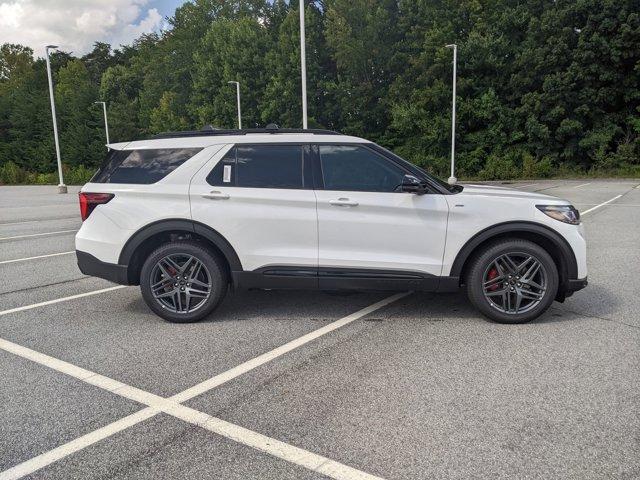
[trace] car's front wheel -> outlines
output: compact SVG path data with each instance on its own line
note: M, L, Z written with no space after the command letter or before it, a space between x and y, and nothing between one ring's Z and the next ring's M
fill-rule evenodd
M214 310L226 294L228 282L226 270L220 259L208 249L194 242L176 242L160 246L148 256L141 269L140 282L141 292L146 303L157 315L171 322L178 323L194 322L202 319Z
M530 241L519 239L508 239L489 245L476 256L469 269L466 280L468 297L481 313L493 320L502 323L523 323L535 319L548 309L557 294L559 280L557 268L551 256L540 246Z

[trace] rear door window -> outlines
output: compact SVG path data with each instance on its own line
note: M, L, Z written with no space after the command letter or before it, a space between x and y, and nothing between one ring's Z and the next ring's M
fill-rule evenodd
M229 186L253 188L303 189L304 185L303 173L304 161L303 147L299 145L241 145L231 149L218 163L207 177L207 182L214 186Z
M141 184L152 184L162 179L190 158L200 152L202 148L184 148L180 149L150 149L128 150L111 150L101 168L90 181L96 183Z

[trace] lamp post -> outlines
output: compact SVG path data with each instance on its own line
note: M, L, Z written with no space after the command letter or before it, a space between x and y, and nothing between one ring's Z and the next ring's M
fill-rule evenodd
M100 101L95 101L94 104L102 104L104 117L105 132L106 136L106 140L107 146L110 142L109 137L108 122L107 117L106 102ZM109 148L108 145L107 148Z
M242 129L241 122L241 112L240 91L240 86L239 82L235 81L229 81L228 84L235 84L236 86L237 105L238 125L238 129L240 130Z
M457 178L455 176L455 137L456 115L456 87L457 65L457 44L450 44L445 47L453 49L453 73L452 116L451 150L451 175L447 182L452 185L457 182Z
M306 66L305 32L304 4L304 0L299 0L300 28L300 41L301 63L302 100L302 117L303 129L308 129L307 112Z
M58 171L59 177L58 193L67 193L67 186L64 184L58 136L55 105L53 86L49 54L49 50L57 49L59 46L51 45L46 45L46 61L51 108L53 124L55 146L56 150Z

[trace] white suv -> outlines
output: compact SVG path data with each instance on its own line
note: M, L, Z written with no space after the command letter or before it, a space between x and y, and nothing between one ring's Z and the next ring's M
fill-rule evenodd
M370 141L322 130L267 129L166 133L148 140L112 144L106 162L79 194L83 224L75 239L80 271L126 285L140 285L144 300L155 313L171 322L192 322L207 316L221 302L228 288L453 291L465 286L470 300L485 316L501 323L521 323L538 317L555 300L561 300L587 285L586 246L578 211L566 201L545 195L492 186L465 185L450 186Z

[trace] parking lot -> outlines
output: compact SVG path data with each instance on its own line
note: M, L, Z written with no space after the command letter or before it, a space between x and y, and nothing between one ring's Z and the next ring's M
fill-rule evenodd
M68 195L56 195L56 187L0 187L0 407L0 478L92 479L97 478L344 479L367 478L421 479L428 478L640 478L640 180L562 180L513 183L518 188L568 198L584 215L589 247L589 286L528 325L502 325L489 322L474 311L463 294L332 293L287 291L248 291L231 293L217 311L201 324L168 324L147 310L137 287L122 287L82 275L76 267L73 238L80 224L75 186Z

